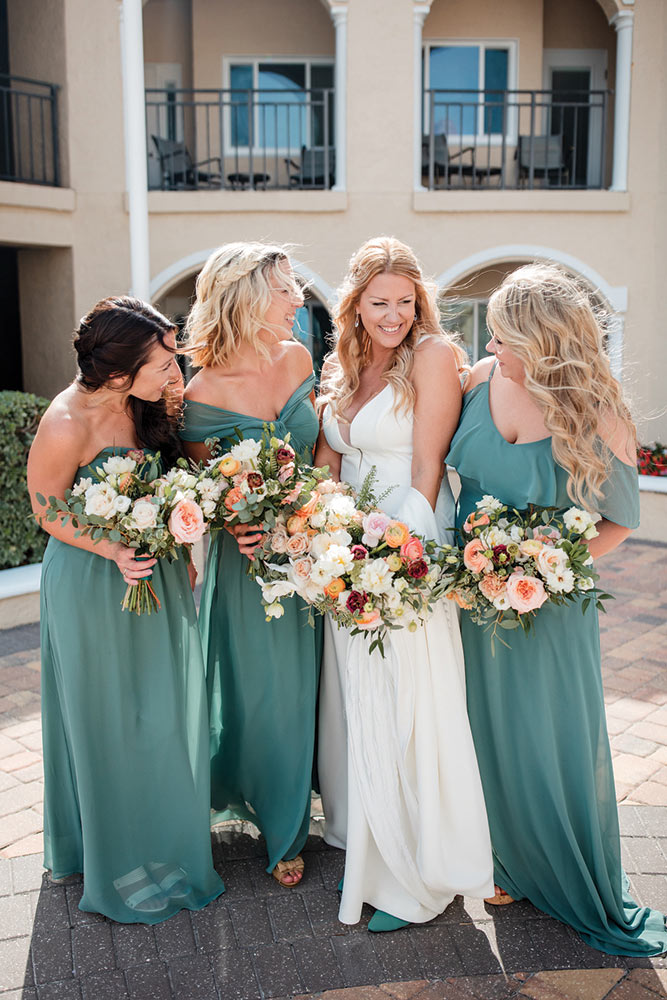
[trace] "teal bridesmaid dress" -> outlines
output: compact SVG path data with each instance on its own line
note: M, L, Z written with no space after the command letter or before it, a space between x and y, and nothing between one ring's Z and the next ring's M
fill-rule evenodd
M533 634L526 636L518 630L502 634L510 649L495 641L495 656L491 655L490 636L463 611L461 623L466 665L468 709L484 789L494 855L496 884L516 899L526 898L541 910L571 926L591 946L609 954L653 956L667 950L667 936L663 914L637 905L627 892L628 882L621 866L619 830L611 756L605 718L597 610L592 603L583 615L579 606L544 606L538 613ZM489 409L489 383L484 381L465 395L462 416L446 460L462 478L456 518L459 527L484 493L520 510L531 504L565 509L573 505L566 492L567 473L553 461L550 437L525 444L509 444L496 428ZM614 457L602 500L596 504L603 517L626 527L636 527L640 519L636 470Z
M258 586L247 574L248 558L240 553L235 537L223 530L216 533L210 546L202 592L200 621L206 665L209 709L211 769L211 802L220 819L241 818L255 822L266 840L270 872L280 860L293 858L304 846L309 826L321 631L319 618L315 630L308 623L307 607L296 596L284 601L285 616L267 623ZM201 442L209 437L230 438L237 428L245 438L262 436L263 420L198 402L186 401L183 440ZM310 462L318 431L318 420L309 398L315 381L312 375L297 388L273 423L278 437L291 433L291 445Z
M42 711L45 785L44 834L44 863L55 879L83 872L82 910L97 912L122 923L156 923L183 909L201 909L225 889L211 862L205 675L195 607L184 560L159 560L151 577L162 607L159 613L140 617L120 609L126 586L114 562L51 537L43 561L41 594ZM107 448L91 462L92 467L106 455L128 450ZM76 479L92 475L88 467L80 469Z

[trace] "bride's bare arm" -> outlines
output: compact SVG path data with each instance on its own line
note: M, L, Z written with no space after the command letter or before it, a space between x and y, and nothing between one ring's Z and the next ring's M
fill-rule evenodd
M337 481L340 479L341 454L333 449L327 442L323 429L321 427L315 451L314 462L315 466L328 466L330 471L331 478Z
M416 349L412 377L415 393L412 468L412 486L424 495L434 510L445 469L444 461L460 415L461 407L461 388L454 354L450 346L443 341L431 339L425 341Z

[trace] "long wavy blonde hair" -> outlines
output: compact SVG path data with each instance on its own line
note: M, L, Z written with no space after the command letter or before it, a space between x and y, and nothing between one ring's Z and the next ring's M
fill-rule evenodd
M267 329L266 315L274 292L280 290L302 298L302 291L291 274L277 265L289 262L289 247L258 242L237 242L220 246L209 257L196 280L196 298L187 318L185 328L186 339L181 350L189 355L194 366L203 367L228 364L244 343L250 343L258 354L268 361L270 356L265 345L258 336L261 330Z
M408 409L414 405L415 393L410 377L414 361L414 351L421 337L427 334L438 336L449 343L454 351L459 369L464 370L468 364L468 357L455 338L441 331L437 298L437 286L425 279L415 254L407 245L392 237L378 237L367 241L351 258L347 273L338 292L338 302L333 313L335 329L335 348L327 360L327 370L322 383L322 401L330 404L334 413L340 416L346 409L359 387L360 373L370 362L370 339L361 322L356 327L357 307L361 296L373 278L386 273L403 276L414 282L416 298L414 322L407 336L395 350L392 364L381 377L395 389L398 406Z
M596 499L602 497L602 486L609 473L612 452L601 444L599 435L602 426L617 427L619 422L626 427L630 438L636 440L636 431L619 384L611 373L609 360L604 345L605 329L608 319L602 311L594 307L589 294L576 280L554 265L532 263L509 274L489 300L487 318L490 330L515 353L525 368L524 386L543 414L546 428L551 434L554 460L568 473L567 492L575 503L594 509Z

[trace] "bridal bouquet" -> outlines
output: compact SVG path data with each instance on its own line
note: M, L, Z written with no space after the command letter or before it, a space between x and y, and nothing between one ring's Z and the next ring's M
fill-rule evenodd
M193 485L199 496L204 515L212 530L243 524L262 524L271 527L279 514L288 513L306 503L319 482L327 477L328 470L315 468L302 461L291 446L289 433L284 439L274 436L274 424L267 424L260 440L241 437L228 451L221 454L219 439L210 438L205 442L214 456L204 466L200 466Z
M159 457L137 449L121 455L112 456L90 471L96 476L81 478L71 489L66 491L64 500L52 496L47 499L37 493L37 501L47 509L43 517L48 521L61 520L63 526L70 521L76 529L75 536L88 535L95 543L104 540L118 542L137 550L138 556L178 559L178 546L193 544L201 538L206 528L203 510L197 501L196 478L179 466L160 476ZM148 577L128 586L120 608L139 614L160 610L161 604Z
M377 508L372 492L374 469L367 477L357 497L350 486L327 479L320 481L307 502L290 514L279 512L255 554L256 573L268 619L281 617L284 611L280 600L296 593L316 611L330 614L339 626L350 628L353 634L366 634L370 640L369 652L377 647L384 656L383 641L388 631L405 627L414 632L427 619L436 601L445 594L452 581L452 566L458 564L458 556L452 546L440 546L411 532L407 525L390 517Z
M469 611L474 622L493 629L492 644L498 628L509 629L521 627L526 634L532 629L536 612L547 602L562 605L594 590L597 578L586 542L598 534L595 524L600 518L573 506L557 518L554 508L531 507L525 515L510 509L492 496L484 495L462 526L462 558L455 570L454 584L447 596ZM584 612L593 598L599 610L604 610L602 602L612 596L604 593L584 597L581 606Z

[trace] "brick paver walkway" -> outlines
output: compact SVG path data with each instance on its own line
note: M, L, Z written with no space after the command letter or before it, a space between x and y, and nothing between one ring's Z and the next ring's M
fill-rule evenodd
M329 1000L501 1000L513 996L543 1000L648 1000L667 996L667 958L636 960L612 958L587 947L567 928L522 902L498 910L460 897L433 923L388 935L368 935L365 930L370 909L357 927L347 928L337 922L337 883L343 869L343 855L323 845L319 820L315 819L306 855L306 876L298 890L282 890L264 871L263 849L250 827L219 827L214 834L214 855L228 891L199 914L184 912L157 927L119 925L77 909L82 886L75 880L65 886L53 886L41 869L42 789L37 625L0 633L0 1000L158 1000L286 998L321 996ZM605 692L622 824L624 863L639 901L667 911L667 579L664 549L630 541L602 563L604 586L617 596L602 624Z

